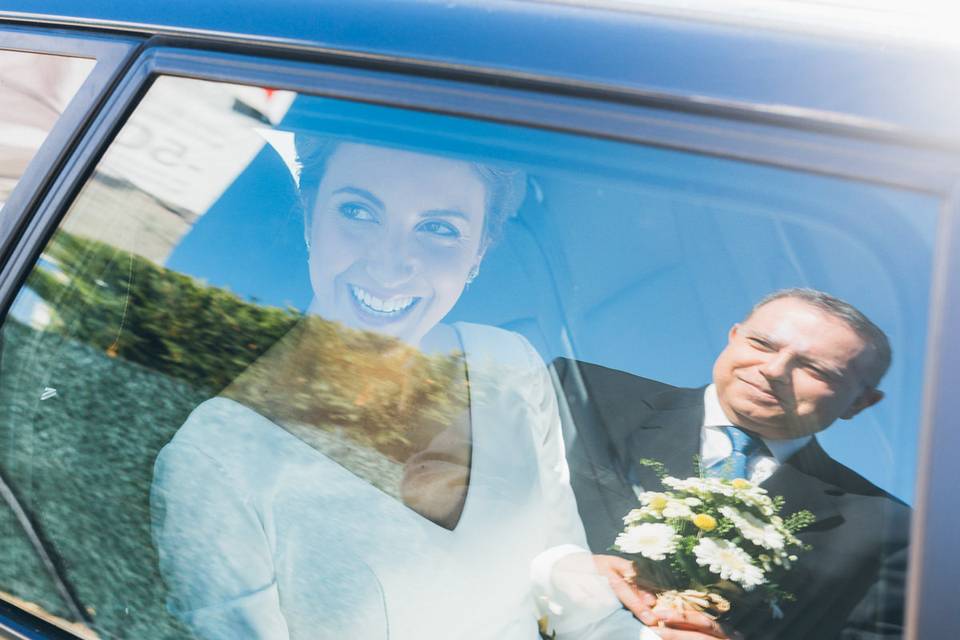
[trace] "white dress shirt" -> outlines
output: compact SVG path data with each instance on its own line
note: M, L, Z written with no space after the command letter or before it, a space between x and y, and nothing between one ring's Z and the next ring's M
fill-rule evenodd
M732 421L726 416L720 404L715 385L711 383L704 392L704 419L701 432L701 465L704 470L724 461L732 452L732 444L723 427L732 426ZM757 485L769 478L781 464L809 442L812 436L805 436L799 438L784 440L761 439L773 455L754 455L749 458L747 465L748 479Z

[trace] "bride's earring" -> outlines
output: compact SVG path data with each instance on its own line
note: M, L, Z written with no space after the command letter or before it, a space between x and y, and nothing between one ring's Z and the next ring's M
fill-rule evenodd
M468 285L478 276L479 272L479 264L476 264L470 271L467 276L466 283Z

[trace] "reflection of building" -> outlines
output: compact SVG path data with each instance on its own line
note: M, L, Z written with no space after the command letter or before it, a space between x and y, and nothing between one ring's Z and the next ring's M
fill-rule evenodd
M93 178L85 187L63 228L78 235L98 239L162 264L196 219L207 211L266 143L256 129L269 127L283 116L293 99L294 93L210 82L202 83L167 77L157 80L138 109L125 125L99 165Z
M125 125L76 200L61 227L64 231L96 240L162 264L199 217L211 207L266 143L267 130L284 116L295 94L236 85L190 81L187 88L179 78L162 78L154 83L148 98ZM25 288L11 309L12 316L35 328L44 328L57 320L55 312L29 288ZM54 121L59 112L48 108L43 119L24 117L20 137L28 139L27 131L37 123ZM41 259L38 267L50 273L64 275L52 259ZM48 107L56 101L36 94ZM17 108L32 111L22 102ZM0 151L6 152L0 140Z
M172 248L189 229L197 215L187 209L175 209L163 201L136 187L127 180L114 178L98 171L84 188L63 225L63 229L81 236L98 239L124 250L141 255L158 263L162 263Z
M72 97L80 87L94 65L94 60L12 51L0 51L0 111L3 115L0 125L0 209L8 198L20 177Z

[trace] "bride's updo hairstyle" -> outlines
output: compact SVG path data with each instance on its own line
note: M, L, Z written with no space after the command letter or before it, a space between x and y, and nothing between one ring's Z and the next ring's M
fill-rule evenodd
M484 232L480 247L482 253L500 239L505 222L516 214L525 197L527 185L527 176L523 170L464 160L480 177L486 188ZM340 144L347 140L331 137L297 134L295 138L298 170L297 182L301 211L309 237L318 190L329 159ZM411 152L432 155L429 151L410 149Z

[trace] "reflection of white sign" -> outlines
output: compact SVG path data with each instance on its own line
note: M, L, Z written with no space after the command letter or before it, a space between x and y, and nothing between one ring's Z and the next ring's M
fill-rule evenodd
M179 78L165 77L157 80L143 101L125 125L97 170L107 175L125 180L174 209L201 216L247 165L264 144L264 139L255 133L254 126L268 126L280 120L296 94L289 92Z
M182 78L162 77L156 81L121 130L66 218L63 227L67 231L98 240L163 264L197 218L205 213L248 165L265 143L265 138L258 132L281 120L296 95L290 92Z

